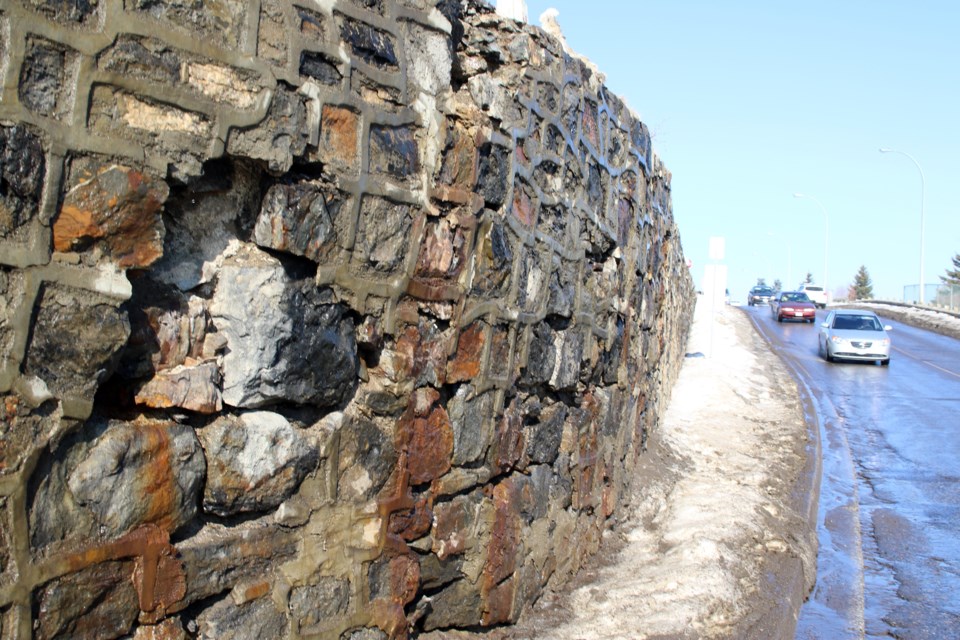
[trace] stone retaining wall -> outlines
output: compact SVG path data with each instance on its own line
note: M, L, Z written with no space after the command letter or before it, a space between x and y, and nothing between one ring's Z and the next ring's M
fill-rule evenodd
M648 130L582 61L540 30L501 19L476 0L11 0L0 7L0 636L4 638L398 638L423 630L508 624L551 582L564 582L596 548L608 520L619 508L647 434L655 428L679 366L691 318L693 292L671 213L669 175L652 153Z

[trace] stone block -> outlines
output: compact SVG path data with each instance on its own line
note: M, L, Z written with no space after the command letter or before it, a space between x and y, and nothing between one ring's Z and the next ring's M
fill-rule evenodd
M471 191L476 183L478 175L479 154L474 135L451 119L447 129L440 168L437 178L438 183L466 191Z
M40 137L23 125L0 126L0 238L10 236L18 229L37 216L43 191L46 168L46 160Z
M335 60L320 52L302 51L300 59L299 72L302 77L311 78L325 85L333 87L339 86L343 80L344 76Z
M184 425L141 418L134 422L110 421L68 477L68 486L73 499L93 513L105 537L118 537L143 524L153 524L170 533L191 521L197 515L197 505L205 473L205 463L200 445L192 428Z
M479 321L473 323L462 329L457 339L456 353L447 365L447 382L452 383L472 380L478 376L481 370L483 351L487 338L485 330L486 325Z
M41 379L55 397L91 401L98 387L113 371L120 351L131 332L126 313L117 308L117 302L95 293L61 285L48 284L43 286L37 302L30 342L27 349L24 373Z
M325 14L302 7L295 7L299 24L299 29L300 33L309 38L320 42L324 42L330 34L329 23L329 19Z
M100 70L124 75L174 87L180 82L184 53L176 49L160 39L126 34L120 34L112 45L100 52L97 57L97 65Z
M508 185L510 178L510 150L500 145L487 143L480 147L479 154L477 182L475 190L481 196L488 207L497 211L506 201Z
M329 166L335 171L343 172L349 175L355 175L359 173L360 153L359 141L360 131L360 117L357 112L349 108L325 104L322 110L317 158L321 162Z
M493 441L494 436L493 397L490 393L476 395L471 385L461 385L454 397L449 400L447 408L454 434L453 464L459 467L471 466L484 458Z
M218 412L222 409L222 400L220 390L220 369L214 361L192 366L179 365L170 369L160 371L137 391L135 398L136 403L153 408L180 408L203 414L210 414Z
M61 0L26 0L25 4L32 7L50 19L63 24L84 24L95 17L101 5L95 0L72 0L68 2Z
M379 494L397 467L398 451L394 445L392 437L379 428L376 423L361 416L353 416L346 420L340 434L338 493L337 499L348 501L370 500Z
M467 263L467 244L470 238L469 230L454 224L446 217L438 220L428 222L420 249L415 275L419 279L437 279L456 282Z
M411 399L408 409L396 424L397 449L407 452L406 464L410 485L417 485L427 483L441 476L450 469L453 449L453 434L448 414L444 408L438 404L439 393L432 389L418 389Z
M33 403L15 394L2 394L0 398L0 478L17 473L23 469L23 465L35 455L36 448L50 441L62 428L59 409L56 402L46 401L38 406L31 406Z
M276 88L265 119L253 127L231 129L227 142L227 150L230 154L265 161L271 173L282 174L290 169L295 159L304 155L309 141L307 98L298 94L291 88L280 83Z
M340 37L359 59L375 67L386 70L395 70L398 66L399 62L396 50L396 39L392 34L360 21L344 17L340 29Z
M254 230L254 241L261 246L304 257L320 264L336 263L343 259L341 244L350 233L353 224L352 197L321 181L303 180L294 182L284 182L271 186L264 197Z
M59 119L65 115L70 102L69 93L73 83L69 77L78 57L77 53L61 44L35 37L27 37L26 50L18 84L19 97L22 104L36 114Z
M260 407L279 402L331 407L344 403L355 391L359 363L352 321L341 305L331 303L310 279L292 280L279 260L253 247L246 247L224 262L210 308L213 322L226 339L226 352L223 358L223 402L231 406L246 408Z
M474 271L471 291L473 295L484 297L496 297L505 296L509 289L517 241L504 222L493 220L489 224L481 227L474 254Z
M369 134L370 148L370 171L403 181L412 178L418 173L420 168L419 151L414 131L410 126L401 126L371 125Z
M186 30L202 41L206 41L231 51L240 50L247 26L246 13L249 4L241 0L204 0L200 2L183 2L179 0L129 0L126 4L127 10L138 12L152 20L172 26L180 30ZM79 0L86 3L91 0Z
M186 578L187 591L182 601L170 608L170 612L180 610L214 595L225 594L238 585L253 581L259 582L271 576L278 566L292 559L298 550L300 536L296 531L277 526L269 526L256 522L242 526L207 525L185 540L177 544L177 556L182 562ZM260 600L272 601L269 597Z
M53 225L53 240L55 250L63 252L82 252L95 247L121 268L142 268L150 265L162 255L164 230L160 212L169 193L167 182L117 164L97 168L92 172L74 176L70 188L64 196L62 205Z
M406 70L408 81L419 87L421 91L433 95L439 95L450 88L452 61L448 35L425 27L413 21L405 21L401 23L404 33L404 47L403 51L406 61Z
M139 609L138 595L131 580L133 569L133 562L104 562L56 579L43 586L34 596L38 607L34 638L39 640L68 637L80 640L91 640L120 637L130 633L138 617Z
M285 66L288 58L288 27L285 21L285 4L281 5L277 0L268 0L261 3L259 25L257 36L257 52L258 56L279 67Z
M278 608L271 597L262 597L239 605L229 598L224 599L203 610L197 617L196 621L201 637L222 640L247 640L255 638L278 638L289 637L289 623L284 611Z
M542 321L532 326L528 333L527 361L521 371L520 382L525 386L534 387L548 383L556 366L557 349L552 329L548 323Z
M412 209L410 205L398 203L376 196L366 195L362 197L353 261L364 272L371 272L379 274L396 274L404 266L411 247Z
M203 509L220 517L268 510L276 507L292 495L306 476L315 470L319 461L319 450L316 441L300 433L281 415L263 411L244 413L238 416L224 416L197 432L207 460L207 477L203 493Z
M435 323L423 318L418 327L407 327L397 339L396 352L402 356L407 365L404 377L412 380L417 387L429 385L439 389L446 382L446 364L450 338L450 334L439 330Z
M289 602L289 614L299 633L305 635L322 633L324 623L329 623L330 620L347 613L350 602L350 585L346 579L329 576L322 576L313 584L295 587L290 591Z

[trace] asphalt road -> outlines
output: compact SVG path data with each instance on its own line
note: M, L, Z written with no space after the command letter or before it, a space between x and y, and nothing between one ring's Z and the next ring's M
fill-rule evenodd
M893 348L890 367L867 363L828 363L818 356L817 333L825 312L819 311L817 324L775 322L766 307L743 307L757 328L796 375L800 386L810 397L818 417L822 443L823 469L818 522L819 551L816 586L800 615L796 638L909 638L913 640L960 638L960 341L891 321Z

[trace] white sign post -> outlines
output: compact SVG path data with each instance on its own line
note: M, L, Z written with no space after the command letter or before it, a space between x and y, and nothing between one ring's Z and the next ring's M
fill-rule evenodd
M713 356L713 341L716 309L726 303L727 280L727 266L722 264L709 264L705 266L704 288L704 295L708 298L710 307L710 334L708 355ZM715 263L723 262L725 255L725 237L711 237L709 241L709 259Z

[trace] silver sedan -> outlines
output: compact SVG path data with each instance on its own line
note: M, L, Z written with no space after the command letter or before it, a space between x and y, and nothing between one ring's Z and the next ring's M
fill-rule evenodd
M846 309L831 310L822 324L818 336L818 346L820 355L830 362L837 360L879 361L881 365L889 365L891 341L887 333L892 327L883 325L879 317L873 311Z

